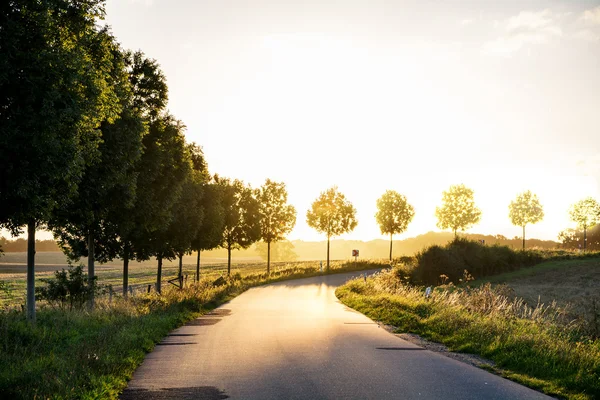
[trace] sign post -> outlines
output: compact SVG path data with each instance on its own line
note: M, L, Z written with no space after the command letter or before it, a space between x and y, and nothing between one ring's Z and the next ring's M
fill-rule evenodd
M354 249L353 251L352 249L352 256L355 257L355 262L357 262L357 259L359 255L359 251L358 249Z

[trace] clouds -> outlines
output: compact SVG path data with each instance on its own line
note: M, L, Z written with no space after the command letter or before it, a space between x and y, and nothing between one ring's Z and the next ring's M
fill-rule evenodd
M510 17L503 21L494 21L494 28L502 30L500 35L495 38L484 43L482 47L482 53L491 56L509 57L523 49L538 45L548 44L565 37L592 43L600 42L600 6L578 13L569 12L558 13L548 9L540 11L522 11L518 14Z
M549 10L538 11L540 12L522 11L518 15L512 16L503 22L498 24L504 31L501 36L491 41L485 42L481 51L487 55L503 56L507 57L520 50L526 46L547 43L553 39L562 36L563 32L559 25L560 15L554 13Z
M584 11L583 15L582 16L582 20L588 23L600 25L600 6L596 7L596 8Z

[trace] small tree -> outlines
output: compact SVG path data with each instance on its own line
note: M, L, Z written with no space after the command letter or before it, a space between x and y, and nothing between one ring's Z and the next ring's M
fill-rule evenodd
M217 176L215 179L222 189L223 199L222 203L224 212L224 227L221 247L226 248L228 252L228 275L230 275L231 265L231 251L234 249L243 249L247 248L260 239L261 235L259 205L258 201L255 199L253 190L238 180L231 181L225 178L221 178Z
M357 226L356 214L356 210L352 204L347 200L344 194L340 193L335 186L321 193L319 197L312 203L311 209L307 211L307 224L319 232L327 235L327 270L330 266L330 237L337 236L351 231Z
M392 258L393 234L404 232L414 217L414 207L407 202L406 197L392 190L387 190L377 201L377 207L378 211L375 215L376 220L380 227L381 233L390 235L390 246L389 257L391 262Z
M534 224L542 220L544 216L543 208L538 199L539 198L529 190L519 194L514 201L511 201L509 208L509 217L513 225L521 226L523 231L522 244L523 242L523 251L525 248L525 228L527 224Z
M204 192L201 201L201 206L204 212L204 217L195 237L192 241L191 246L192 250L197 251L196 276L197 283L200 278L200 254L202 250L210 250L219 247L223 241L224 221L224 212L222 204L223 195L221 187L214 183L209 183L204 185L203 190Z
M452 229L456 238L458 230L465 230L480 221L481 216L481 212L476 206L474 200L474 191L462 184L458 185L452 185L448 190L443 192L442 207L436 207L435 215L438 219L437 226L441 229Z
M267 274L270 274L270 261L271 243L283 240L288 233L292 230L296 222L296 209L291 205L287 205L287 192L284 183L276 182L267 179L265 183L256 193L259 204L259 210L261 222L261 238L267 245Z
M584 252L587 249L587 229L597 224L600 220L600 205L596 200L591 197L588 197L572 205L569 213L571 220L577 224L578 228L583 229L584 236L583 245Z

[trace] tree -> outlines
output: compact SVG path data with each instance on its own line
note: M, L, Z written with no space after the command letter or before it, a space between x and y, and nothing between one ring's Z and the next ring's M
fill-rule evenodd
M333 187L321 193L319 197L312 203L311 208L307 212L307 224L319 232L327 235L327 270L329 270L330 264L330 237L337 236L351 231L357 226L356 214L356 210L352 204L346 199L345 195L338 191L337 187Z
M119 110L118 100L111 83L110 71L112 67L110 46L106 40L106 29L98 28L97 21L103 17L104 0L79 1L67 0L53 0L43 1L25 0L0 3L0 126L0 205L0 225L10 230L13 235L21 234L25 224L28 232L27 313L29 321L35 321L35 286L34 282L35 234L36 227L47 222L56 206L68 201L76 191L84 168L98 155L97 147L101 136L97 128L100 122L114 119Z
M119 252L120 246L118 235L110 218L118 215L114 209L123 214L132 206L135 199L136 177L134 168L142 153L142 138L146 131L145 123L139 111L132 106L133 95L125 66L125 56L111 37L106 38L113 43L113 69L111 73L116 90L121 103L122 110L115 122L103 121L100 126L101 140L98 146L99 155L95 162L86 167L76 193L71 201L60 204L48 224L64 250L71 259L78 259L83 256L88 257L88 276L95 277L95 260L106 262L116 257ZM90 307L93 307L95 291L90 287ZM95 284L95 280L89 279L89 285Z
M392 252L393 234L404 232L414 217L414 207L407 202L406 197L392 190L387 190L377 201L377 207L378 211L375 215L376 220L380 227L381 233L390 235L390 250L389 254L390 262L392 259Z
M583 229L583 249L586 250L587 246L587 229L592 227L600 221L600 205L596 200L591 197L588 197L572 205L569 211L569 215L571 220L576 223L578 228Z
M201 224L198 229L195 237L191 243L191 249L197 251L196 274L196 281L198 282L200 278L200 253L204 250L210 250L219 247L223 241L224 227L224 212L222 204L223 198L223 194L222 187L212 181L204 184L203 191L203 195L200 206L204 212L204 217Z
M111 242L111 248L116 250L115 254L123 260L123 296L127 298L129 261L132 257L137 259L133 240L140 237L140 223L152 223L153 215L141 220L136 212L140 204L146 200L140 197L147 187L137 187L148 183L153 172L158 172L149 157L140 158L135 164L132 175L136 183L133 203L121 202L110 208L107 220L107 229L115 233L109 238L118 238ZM163 114L168 100L168 89L165 77L156 61L148 58L140 51L133 53L128 51L123 55L131 89L132 99L128 106L132 113L142 116L146 128ZM149 146L150 150L154 149L152 140L157 139L149 137L143 143L143 147Z
M465 230L480 221L481 216L481 212L476 206L474 202L474 191L462 184L458 185L452 185L448 190L443 192L442 207L436 207L435 215L438 219L437 226L441 229L451 228L456 238L458 230Z
M232 249L243 249L247 248L260 239L261 235L259 204L255 198L253 190L238 180L231 180L215 176L216 183L221 186L223 196L222 201L224 216L224 226L221 247L226 248L228 252L228 275L230 275L231 265L231 253Z
M283 182L275 182L267 179L262 187L257 190L256 196L259 203L259 208L261 232L261 238L267 245L267 274L270 274L270 258L271 243L283 240L288 233L292 230L296 222L296 209L291 205L287 204L287 191Z
M515 200L510 202L509 209L509 217L513 225L521 226L523 230L523 235L522 239L523 247L523 251L525 248L525 228L527 224L534 224L542 220L544 216L543 208L538 199L537 195L528 190L518 195Z

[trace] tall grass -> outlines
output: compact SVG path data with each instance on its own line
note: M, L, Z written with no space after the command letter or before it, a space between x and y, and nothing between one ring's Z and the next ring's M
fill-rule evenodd
M552 304L532 307L504 292L504 286L494 288L488 284L475 288L442 287L434 290L429 298L425 298L423 288L407 285L398 270L391 270L366 280L352 280L335 292L342 302L376 320L395 326L398 332L412 332L449 346L451 350L478 354L494 361L504 376L556 396L572 399L589 399L600 398L600 341L587 337L582 326L566 319L561 309Z
M294 264L287 266L281 265L270 275L260 273L243 276L236 274L226 280L223 286L213 286L212 279L205 279L182 290L173 287L164 289L162 296L154 293L133 296L126 300L115 296L110 303L107 297L98 300L96 309L92 312L61 310L42 305L37 315L37 324L31 327L23 313L15 310L0 312L0 398L15 399L72 399L91 398L116 399L148 351L174 328L214 308L251 287L275 281L319 275L321 270L316 263ZM358 263L333 263L329 273L335 273L384 267L385 263L366 261Z

